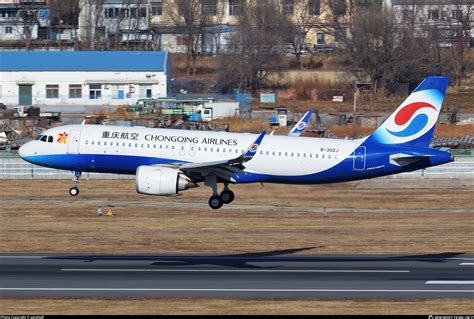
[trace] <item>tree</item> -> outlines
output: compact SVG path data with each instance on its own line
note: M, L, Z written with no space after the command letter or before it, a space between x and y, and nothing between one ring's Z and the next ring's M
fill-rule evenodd
M34 36L34 29L38 27L39 23L38 19L38 15L41 5L37 3L31 2L25 2L21 1L16 4L16 9L18 13L19 21L20 22L17 26L17 32L20 36L24 44L25 50L31 50L31 47Z
M238 86L240 88L255 91L263 87L270 71L274 71L281 68L282 52L285 47L285 32L288 25L287 15L283 14L281 8L276 0L262 0L253 5L249 5L242 7L239 17L238 30L229 37L229 49L231 54L221 58L221 67L220 84L225 88Z
M49 5L50 3L51 17L51 24L53 28L68 28L72 30L74 39L74 45L76 50L80 49L78 48L78 42L79 44L77 31L79 23L79 17L81 10L79 0L50 0Z
M177 32L185 36L187 51L187 68L188 74L196 74L196 61L201 48L201 44L204 28L211 25L211 16L207 14L203 14L202 1L200 0L175 0L175 6L170 3L165 7L166 16L169 20L169 24L175 28Z
M321 1L319 0L296 0L288 1L282 0L281 3L283 7L284 13L288 15L287 19L289 23L286 29L286 41L290 44L296 59L297 65L300 66L300 59L306 47L306 38L309 31L313 28L321 23L320 19Z

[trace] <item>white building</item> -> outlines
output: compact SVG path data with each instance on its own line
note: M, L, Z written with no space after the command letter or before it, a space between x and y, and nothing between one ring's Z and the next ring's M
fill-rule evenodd
M166 97L169 89L170 69L168 54L162 51L27 51L2 51L0 55L0 102L9 106L24 105L50 106L57 105L102 106L134 104L138 99Z

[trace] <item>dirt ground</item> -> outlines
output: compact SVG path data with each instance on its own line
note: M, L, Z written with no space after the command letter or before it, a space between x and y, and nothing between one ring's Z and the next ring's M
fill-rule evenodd
M451 252L474 253L474 180L418 180L380 179L366 181L331 185L299 186L275 185L239 185L232 187L237 196L236 201L225 209L215 211L206 206L210 191L207 187L190 190L177 197L150 197L136 194L134 180L86 181L81 182L81 194L73 199L67 194L71 181L0 181L0 229L2 236L0 252L146 253L247 253L313 247L304 253L434 253ZM100 205L114 204L113 217L98 217L95 212ZM322 206L327 207L329 216L323 219Z
M71 181L0 181L0 251L4 253L12 252L53 253L132 253L137 254L196 253L238 253L263 252L287 249L310 248L300 253L388 253L393 254L474 253L474 180L423 180L377 179L361 182L314 186L256 185L240 185L232 187L238 197L229 209L214 211L206 206L210 190L204 187L184 192L182 196L173 198L149 197L135 194L134 180L82 181L80 197L71 199L67 192ZM60 314L322 314L469 314L474 312L473 299L407 300L294 300L186 299L151 298L147 299L0 299L1 313ZM114 204L113 217L97 217L96 212L98 205ZM330 215L325 219L321 213L323 205Z
M82 299L0 299L0 307L2 314L76 314L80 315L101 314L117 315L128 314L146 315L155 314L178 314L182 315L191 314L209 314L214 315L219 314L230 315L234 314L248 315L252 314L271 315L299 314L304 315L332 315L336 314L355 315L369 314L373 315L388 314L408 315L412 314L423 315L465 315L474 313L474 307L471 299L444 299L422 300L393 300L389 301L375 300L346 300L340 301L332 300L245 300L223 299Z

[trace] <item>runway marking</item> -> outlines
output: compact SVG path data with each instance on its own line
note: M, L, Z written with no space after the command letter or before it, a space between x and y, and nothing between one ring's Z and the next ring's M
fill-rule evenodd
M234 270L228 269L218 269L214 270L210 269L103 269L105 268L89 269L84 268L82 269L61 269L61 271L88 272L257 272L280 273L347 273L409 273L411 270L332 270L328 269L314 270L292 270L284 269L280 270L270 269L252 269L246 270L238 269Z
M474 293L474 290L430 289L392 289L394 290L386 289L263 289L231 289L221 288L223 289L215 288L216 289L210 288L57 288L53 287L49 288L37 288L39 287L31 288L16 288L10 287L8 288L0 288L0 291L147 291L180 292L184 291L193 292L377 292L398 293L402 292L433 293Z
M14 258L30 259L40 259L48 257L49 256L0 256L0 258L11 258L16 259Z
M459 265L464 266L474 266L474 263L462 263Z
M430 280L432 281L428 281L424 284L448 284L465 285L474 285L474 280Z

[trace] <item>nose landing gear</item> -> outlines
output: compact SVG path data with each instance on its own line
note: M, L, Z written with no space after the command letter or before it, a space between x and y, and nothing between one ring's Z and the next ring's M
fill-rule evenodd
M74 197L78 195L80 191L79 190L78 186L79 184L79 180L81 176L81 172L76 171L75 170L73 179L74 185L74 186L69 189L69 194Z

